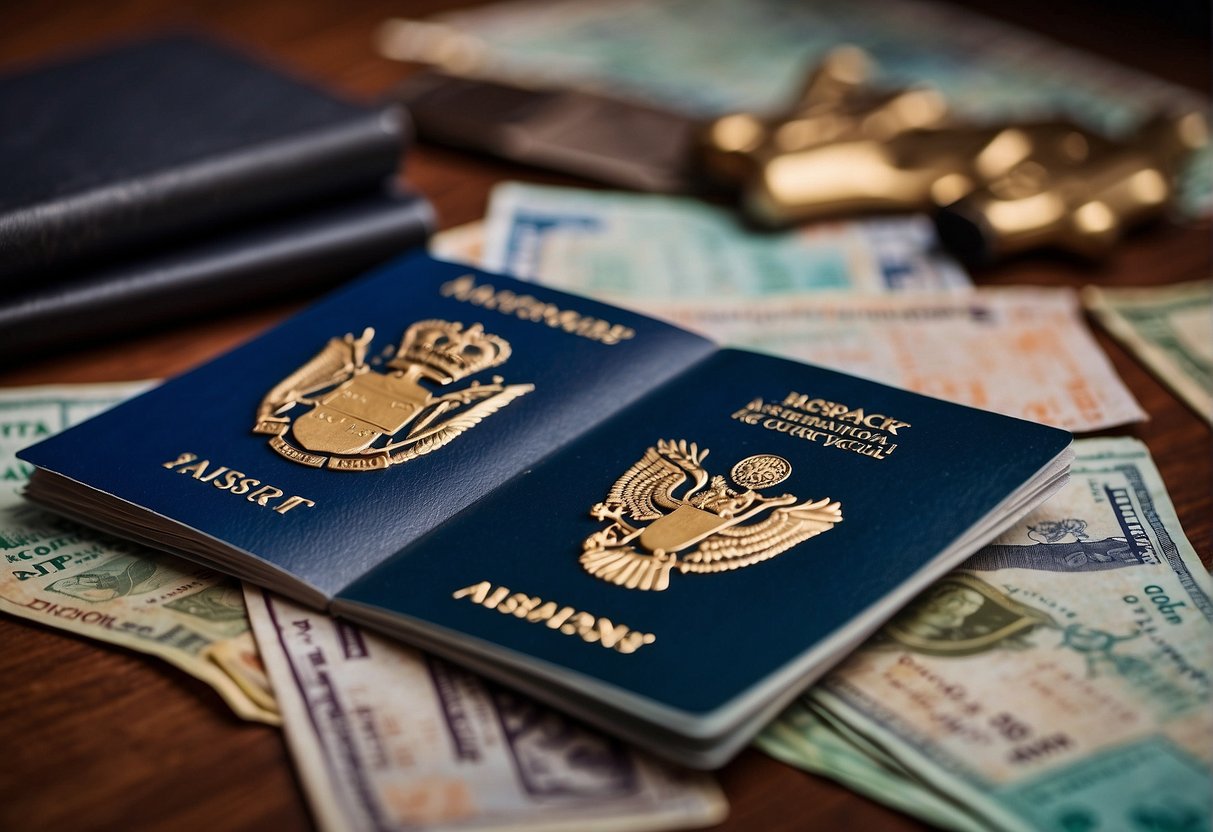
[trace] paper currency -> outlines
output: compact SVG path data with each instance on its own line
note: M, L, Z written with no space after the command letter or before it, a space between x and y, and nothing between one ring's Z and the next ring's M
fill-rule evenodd
M894 296L829 295L792 297L734 304L704 302L645 306L649 311L703 333L726 345L746 347L832 368L948 400L1076 431L1090 431L1147 418L1080 319L1077 296L1069 289L1027 288L981 288L967 294L905 294Z
M483 262L483 254L485 235L485 226L481 219L435 233L429 240L428 248L431 255L439 259L475 266L480 266Z
M700 116L739 110L777 110L797 95L805 71L841 42L858 45L874 56L888 85L930 85L943 93L957 116L977 121L1068 116L1080 124L1111 134L1123 133L1157 110L1208 110L1208 102L1194 92L951 5L907 0L753 0L742 5L728 0L635 0L606 4L585 0L528 1L493 4L439 15L422 22L390 20L381 31L380 50L390 57L443 64L456 71L588 87L611 94L641 99ZM1182 180L1182 204L1188 214L1206 213L1213 209L1213 153L1206 147L1189 166Z
M277 701L260 656L257 644L250 628L236 636L218 641L212 644L208 651L208 657L223 670L258 707L279 717L273 724L281 724ZM239 606L247 619L242 592L238 599Z
M756 746L777 759L797 767L829 777L859 793L930 822L937 826L957 832L983 832L985 825L960 807L928 788L907 769L868 745L857 747L851 739L841 734L820 714L801 702L796 702L755 739Z
M282 709L286 735L319 826L325 830L564 830L640 830L708 825L722 820L727 807L717 787L706 775L675 771L641 757L620 744L445 663L259 590L245 589L253 627Z
M1104 327L1206 420L1213 423L1213 285L1207 280L1175 285L1136 289L1118 289L1090 286L1083 289L1083 301Z
M988 828L1007 830L1192 830L1209 828L1211 818L1210 768L1213 763L1213 711L1210 707L1213 647L1213 583L1181 529L1163 483L1144 446L1131 438L1079 440L1071 485L953 573L929 589L809 693L802 705L830 716L919 778L925 789L960 802ZM780 733L797 730L794 718L779 721Z
M821 291L881 292L966 288L971 284L965 272L945 254L934 249L934 231L926 217L910 216L816 224L794 231L774 233L748 230L733 212L695 199L506 183L494 189L486 222L484 258L486 268L628 306L639 298L650 301L712 297L757 297Z
M84 528L26 504L19 494L31 471L14 456L18 449L105 409L145 388L147 383L14 389L0 393L0 468L4 479L0 502L0 610L55 628L158 656L213 687L240 718L280 725L273 696L256 674L256 655L239 585L232 580L177 559Z
M1082 322L1076 295L1068 289L986 289L951 293L926 290L968 287L964 273L944 256L932 253L930 225L915 217L835 223L782 234L760 234L742 229L727 211L689 199L507 184L495 188L486 224L483 256L487 267L640 310L699 331L725 345L747 347L828 367L965 404L1082 432L1146 418Z

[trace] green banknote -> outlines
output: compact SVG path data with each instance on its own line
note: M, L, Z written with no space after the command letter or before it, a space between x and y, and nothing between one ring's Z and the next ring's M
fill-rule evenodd
M806 695L805 706L861 741L870 757L913 773L914 786L902 784L900 805L913 813L914 787L959 805L986 827L1005 830L1108 831L1206 830L1211 823L1210 766L1213 761L1213 710L1209 707L1213 666L1213 582L1183 534L1160 477L1144 446L1131 438L1078 440L1071 485L917 599ZM798 732L795 716L780 719L766 733L776 735Z
M19 495L32 470L14 457L16 451L139 392L146 384L114 384L15 389L0 392L0 565L0 610L51 627L158 656L212 686L241 718L280 725L277 708L257 656L239 583L177 559L84 528L27 504Z
M803 702L796 702L754 740L757 747L783 762L834 779L857 792L928 821L937 826L957 832L980 832L985 827L979 820L917 780L913 774L895 761L866 746L858 745L834 727L827 719Z
M792 102L808 69L839 43L853 43L870 52L879 63L881 82L893 85L929 85L943 92L955 114L980 121L1065 116L1107 134L1123 133L1159 110L1208 110L1208 101L1197 93L948 4L905 0L752 0L627 0L606 4L588 0L514 0L443 14L422 22L392 21L382 29L381 50L390 57L443 63L459 71L585 86L703 116L738 110L776 110ZM1213 153L1207 147L1192 161L1181 181L1182 205L1190 215L1213 210Z
M1213 285L1207 280L1174 285L1135 289L1088 287L1082 292L1085 305L1110 332L1206 420L1213 423Z
M935 245L935 232L926 216L913 215L822 223L784 232L759 232L745 227L734 212L690 198L504 183L494 189L485 225L483 260L485 268L626 305L641 300L656 302L710 298L749 299L794 293L845 292L879 294L908 291L967 289L972 285L964 271Z

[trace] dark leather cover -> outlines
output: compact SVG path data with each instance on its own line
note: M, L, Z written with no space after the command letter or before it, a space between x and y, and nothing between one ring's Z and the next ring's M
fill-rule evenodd
M329 596L593 425L715 350L710 341L658 321L579 297L417 255L394 262L336 292L252 342L22 453L28 461L152 510L251 553ZM270 436L253 432L261 399L336 337L374 327L376 337L367 355L378 362L370 372L384 372L384 349L392 354L409 324L429 319L475 324L507 340L513 352L505 363L444 387L423 383L438 394L503 377L505 384L531 384L535 387L435 451L384 470L348 471L312 468L284 458L269 447ZM283 515L161 465L187 451L221 465L316 503ZM536 321L441 294L443 284L472 272L481 282L553 305L528 305ZM560 311L633 328L636 336L612 345L566 331ZM288 414L294 417L310 409L299 404Z
M423 196L382 190L306 212L268 218L252 226L191 242L187 245L49 283L30 282L27 289L0 295L0 364L30 361L48 350L84 347L100 337L135 332L147 327L170 325L179 319L221 310L231 310L271 297L298 298L359 273L426 240L434 224L433 210Z
M216 42L182 33L131 43L0 79L0 288L35 272L41 280L55 278L44 270L237 221L266 210L337 192L371 188L396 170L406 129L399 109L374 109L345 102Z

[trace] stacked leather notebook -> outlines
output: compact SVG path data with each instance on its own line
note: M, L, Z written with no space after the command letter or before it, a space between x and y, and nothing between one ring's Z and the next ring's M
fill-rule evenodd
M131 43L0 78L0 162L5 172L0 182L0 361L27 360L46 348L83 345L98 337L164 325L182 317L233 308L272 296L305 296L310 290L348 277L425 239L433 224L426 200L392 186L409 130L403 110L349 103L221 44L185 33Z

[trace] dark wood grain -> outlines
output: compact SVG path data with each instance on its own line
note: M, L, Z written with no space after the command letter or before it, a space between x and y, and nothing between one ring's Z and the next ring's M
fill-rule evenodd
M6 617L0 620L0 829L243 830L302 830L312 828L307 808L279 731L238 721L208 687L156 660ZM451 4L420 0L204 0L183 4L167 0L0 3L0 70L118 37L183 23L209 29L354 97L373 97L391 89L409 70L377 56L370 45L375 26L390 15L420 15ZM303 299L290 300L105 344L89 345L57 357L28 356L20 365L0 372L0 386L135 379L176 374L247 339L299 307ZM733 810L722 830L862 829L911 830L927 827L824 780L789 768L751 749L719 773ZM1158 463L1188 535L1208 565L1213 542L1213 474L1209 428L1117 344L1098 333L1117 370L1151 416L1150 422L1111 432L1144 439ZM1207 92L1208 34L1154 26L1141 19L1105 14L1097 4L1067 6L1036 0L1009 4L980 0L972 5ZM1209 276L1210 234L1206 224L1183 227L1160 225L1137 234L1106 263L1096 266L1029 258L980 273L976 282L993 285L1155 285ZM434 201L444 228L479 218L492 185L506 178L573 183L566 179L437 148L418 147L407 160L406 178Z

